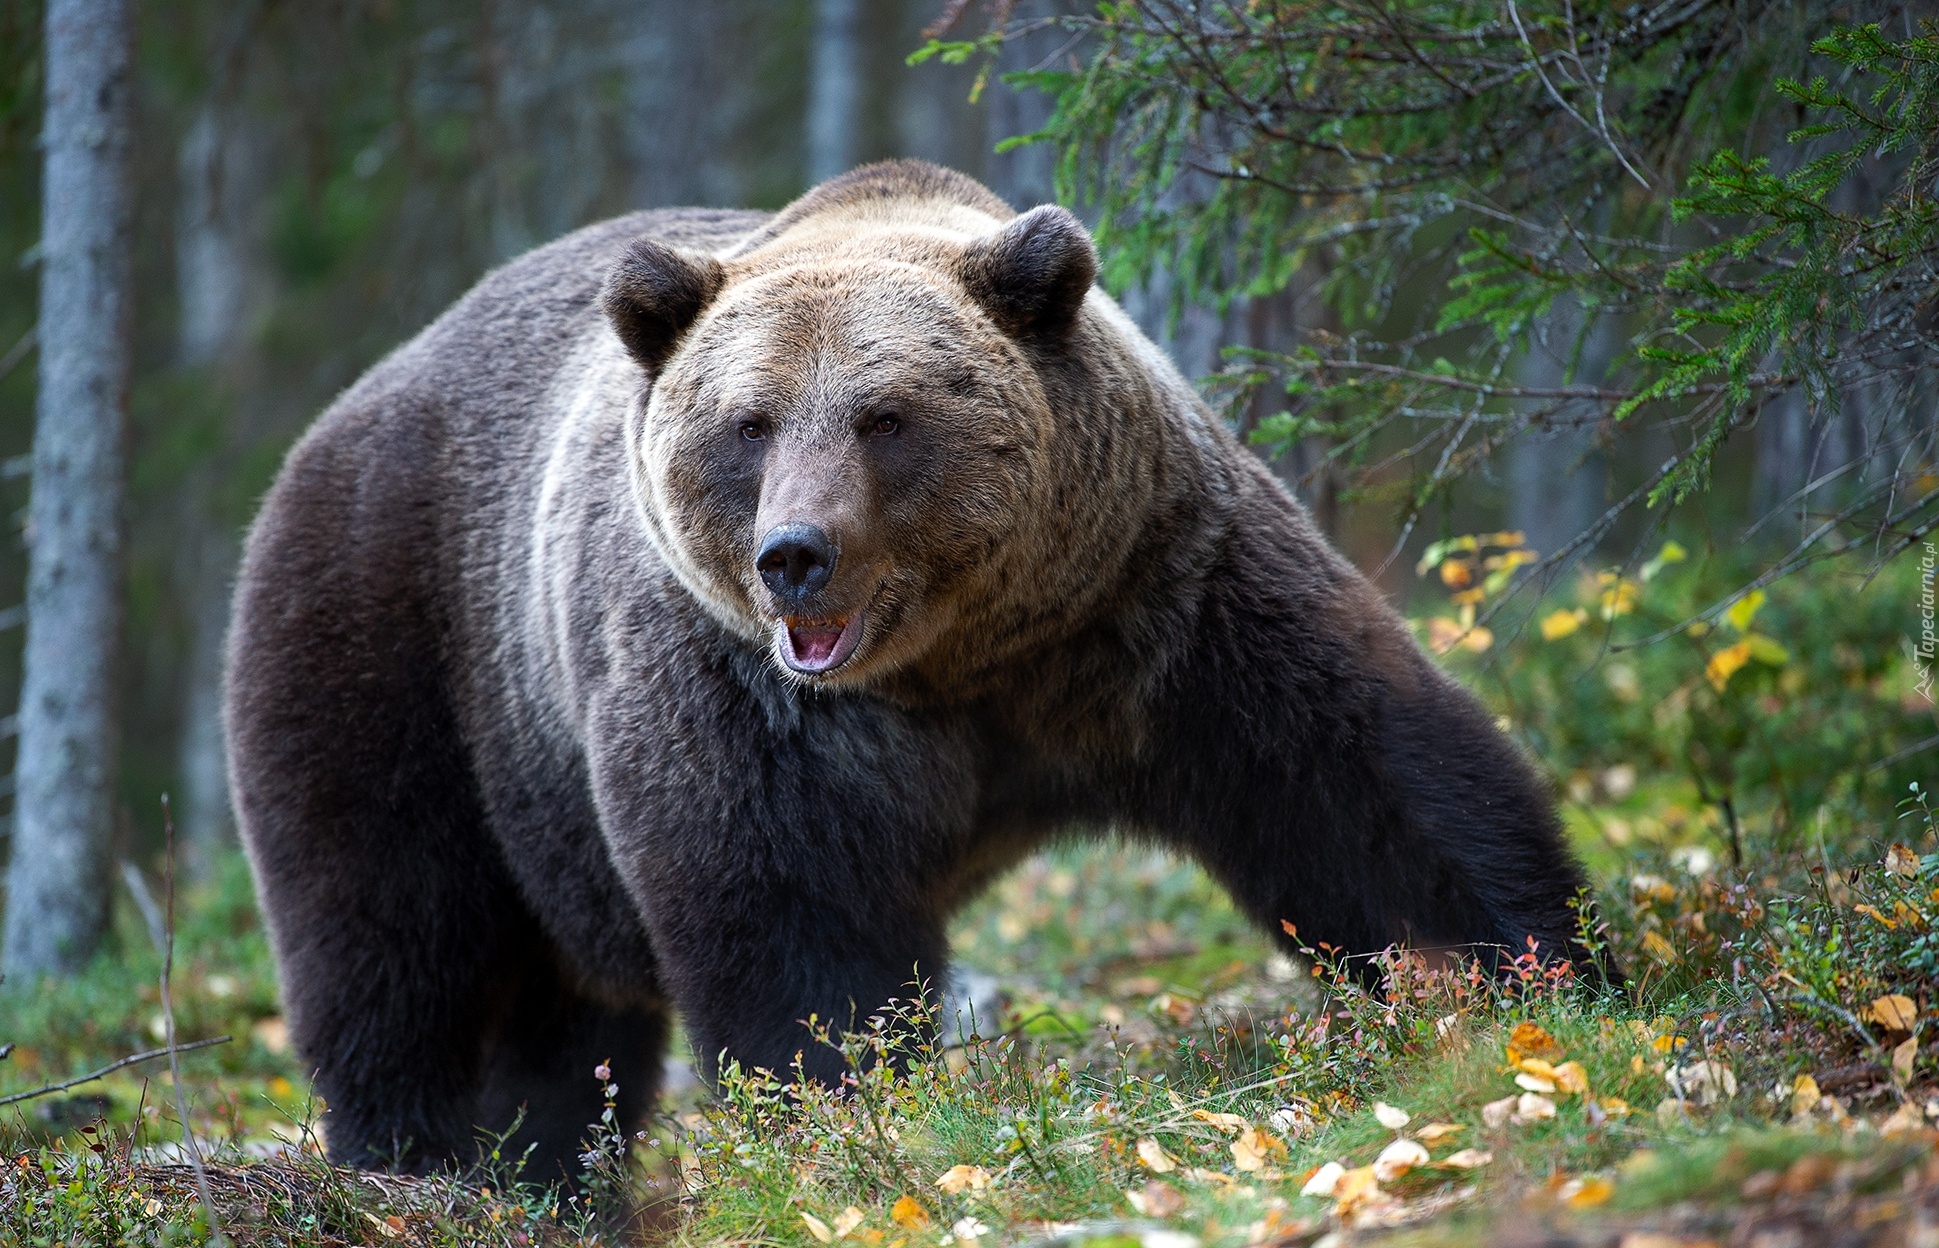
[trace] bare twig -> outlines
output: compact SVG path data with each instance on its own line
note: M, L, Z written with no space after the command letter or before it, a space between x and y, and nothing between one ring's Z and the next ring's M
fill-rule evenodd
M1652 184L1631 162L1605 126L1600 129L1585 118L1567 102L1551 81L1543 65L1544 57L1534 49L1513 0L1508 0L1507 9L1522 43L1529 56L1529 66L1533 68L1545 89L1559 107L1586 129L1596 132L1623 167L1645 190L1654 190ZM1599 116L1601 108L1601 100L1599 92L1597 98Z
M127 1056L91 1072L63 1081L0 1098L0 1107L58 1093L102 1078L123 1068L160 1057L192 1051L230 1042L232 1038L227 1035L181 1045L150 1050ZM0 1046L0 1056L12 1049L12 1045Z

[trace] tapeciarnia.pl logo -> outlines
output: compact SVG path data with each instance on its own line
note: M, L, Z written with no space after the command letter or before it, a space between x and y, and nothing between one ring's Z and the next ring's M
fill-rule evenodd
M1921 564L1920 617L1920 635L1914 647L1914 663L1917 676L1915 691L1931 703L1933 699L1934 659L1939 650L1939 636L1935 636L1935 547L1933 542L1925 542Z

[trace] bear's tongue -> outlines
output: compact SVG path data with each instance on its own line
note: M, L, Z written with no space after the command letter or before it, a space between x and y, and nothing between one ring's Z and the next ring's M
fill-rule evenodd
M786 634L791 663L797 670L813 672L829 669L845 659L853 647L843 645L851 619L787 623Z

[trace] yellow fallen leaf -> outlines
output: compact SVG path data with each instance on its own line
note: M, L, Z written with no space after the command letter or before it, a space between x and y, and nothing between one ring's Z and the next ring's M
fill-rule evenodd
M1733 1098L1737 1091L1737 1080L1731 1067L1719 1061L1705 1060L1682 1066L1671 1066L1665 1073L1666 1082L1678 1097L1685 1100L1698 1100L1700 1104L1708 1106L1720 1099Z
M1345 1172L1345 1168L1337 1161L1324 1163L1310 1174L1302 1186L1300 1194L1308 1196L1327 1197L1332 1196L1340 1179Z
M1511 1033L1507 1042L1509 1064L1517 1064L1525 1058L1535 1058L1551 1062L1560 1060L1564 1055L1560 1046L1544 1028L1532 1022L1525 1021L1518 1024Z
M1722 693L1733 675L1751 660L1751 647L1748 642L1740 641L1712 655L1705 668L1705 676L1716 692Z
M1642 942L1643 949L1651 958L1665 965L1673 964L1679 960L1676 950L1660 933L1652 930L1645 932ZM1667 1051L1668 1037L1658 1037L1656 1042L1660 1051Z
M1231 1175L1217 1171L1203 1168L1194 1167L1185 1169L1181 1172L1185 1177L1196 1181L1213 1183L1224 1186L1231 1186L1237 1184L1238 1180Z
M1249 1126L1248 1120L1240 1115L1210 1111L1201 1109L1193 1111L1193 1117L1208 1123L1221 1130L1232 1132L1242 1131Z
M1146 1137L1139 1140L1136 1146L1136 1151L1140 1160L1148 1169L1161 1174L1173 1172L1177 1167L1176 1161L1155 1138Z
M1631 1107L1622 1097L1609 1096L1597 1098L1597 1104L1605 1114L1611 1117L1619 1117L1626 1116L1632 1112Z
M145 1199L143 1206L144 1215L151 1218L158 1216L165 1208L163 1202L155 1198L151 1197Z
M1530 1092L1539 1093L1555 1093L1557 1085L1552 1081L1523 1072L1516 1075L1514 1081L1516 1085Z
M923 1206L910 1195L905 1194L897 1199L891 1207L890 1216L897 1225L909 1229L920 1229L930 1224L930 1218Z
M1885 867L1890 874L1904 878L1916 878L1920 872L1920 861L1911 849L1902 843L1894 843L1888 849L1885 860Z
M1575 1184L1575 1190L1564 1197L1564 1202L1569 1208L1580 1209L1596 1207L1608 1201L1615 1191L1615 1184L1606 1178L1597 1177L1582 1180Z
M1409 1112L1376 1100L1373 1106L1373 1111L1376 1118L1385 1128L1397 1131L1406 1126L1411 1118Z
M1379 1183L1372 1166L1344 1170L1334 1185L1331 1194L1337 1203L1338 1211L1343 1218L1349 1215L1355 1207L1380 1194Z
M1376 1179L1381 1182L1391 1182L1414 1168L1427 1165L1430 1159L1425 1147L1413 1140L1397 1139L1387 1145L1377 1157L1372 1168Z
M835 1220L832 1226L836 1238L845 1238L863 1222L865 1215L858 1207L848 1206Z
M1865 1017L1892 1031L1909 1032L1913 1029L1918 1013L1916 1003L1902 994L1891 994L1874 999L1865 1011Z
M1543 1080L1553 1082L1555 1067L1548 1062L1538 1058L1526 1058L1515 1064L1515 1068L1530 1075Z
M1527 1122L1556 1117L1557 1109L1555 1103L1546 1097L1533 1092L1526 1092L1516 1099L1514 1118L1523 1122Z
M986 1170L979 1166L960 1164L950 1168L935 1180L935 1185L946 1193L958 1194L966 1190L981 1190L989 1184L991 1176Z
M1557 1088L1566 1093L1578 1095L1587 1095L1588 1085L1586 1070L1579 1062L1569 1061L1554 1068L1552 1078Z
M1269 1133L1249 1126L1230 1146L1236 1169L1247 1172L1256 1172L1264 1169L1275 1157L1284 1158L1288 1151L1285 1143Z
M1891 1059L1891 1066L1896 1079L1902 1086L1910 1084L1914 1065L1919 1045L1916 1037L1910 1037L1894 1048Z
M802 1211L800 1216L811 1234L818 1242L826 1244L833 1242L834 1236L833 1232L827 1224L812 1214Z
M1807 1115L1818 1107L1822 1095L1819 1086L1811 1074L1801 1074L1794 1078L1791 1096L1791 1110L1794 1116Z
M1540 623L1540 634L1545 641L1555 641L1569 636L1578 631L1587 618L1587 611L1581 608L1557 610L1544 617Z
M1494 1158L1491 1151L1472 1148L1468 1148L1457 1151L1436 1164L1441 1167L1464 1170L1477 1168L1490 1164Z
M1429 1145L1434 1145L1465 1130L1465 1125L1442 1122L1431 1122L1416 1131L1416 1138Z
M1905 1134L1923 1133L1925 1129L1923 1118L1916 1106L1909 1102L1901 1104L1896 1111L1879 1125L1879 1131L1882 1136L1890 1137Z

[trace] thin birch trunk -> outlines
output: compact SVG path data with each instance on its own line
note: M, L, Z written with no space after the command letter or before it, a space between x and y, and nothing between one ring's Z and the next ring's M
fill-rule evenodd
M122 614L122 506L125 426L131 358L133 55L134 0L48 0L46 12L46 93L40 299L40 370L29 521L30 545L14 841L9 873L3 968L15 982L78 969L92 956L106 927L117 756L116 674Z

